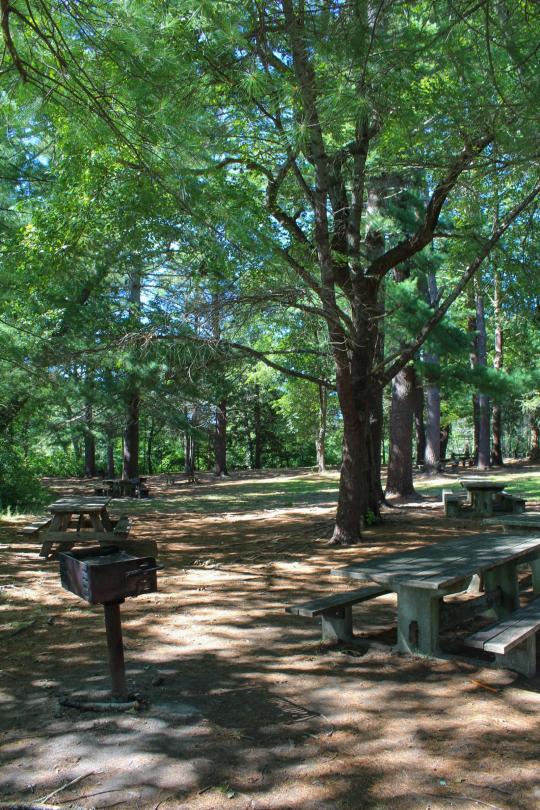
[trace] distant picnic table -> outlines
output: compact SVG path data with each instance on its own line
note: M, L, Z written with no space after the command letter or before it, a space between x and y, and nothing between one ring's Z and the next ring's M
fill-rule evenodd
M495 495L504 491L507 485L506 482L497 481L480 478L468 478L464 479L460 479L460 483L463 488L467 490L470 498L470 507L472 515L478 517L490 517L493 513L495 501Z
M96 543L107 545L126 542L131 526L128 515L123 515L116 519L110 517L107 510L110 498L101 496L88 497L84 496L69 496L51 503L47 508L50 515L22 528L19 533L25 536L35 537L41 544L40 557L49 558L53 553L53 546L66 551L79 544Z
M104 494L114 498L127 497L135 497L140 498L149 496L149 490L146 485L147 477L139 477L131 479L125 479L117 478L103 479L100 484L95 486L96 494Z

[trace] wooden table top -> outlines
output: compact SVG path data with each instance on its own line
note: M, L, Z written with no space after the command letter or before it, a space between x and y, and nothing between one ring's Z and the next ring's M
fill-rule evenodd
M47 509L51 512L88 512L101 511L107 506L111 499L106 496L97 496L93 497L83 496L70 496L59 500L53 503L48 505Z
M505 562L509 562L536 553L540 556L540 537L529 534L519 535L484 535L466 535L449 542L437 543L407 552L385 555L364 562L333 570L332 575L364 580L368 579L392 587L406 585L429 590L440 590L450 586L474 574L491 569Z
M484 479L478 479L471 478L467 479L460 479L459 483L468 490L486 490L495 492L504 490L507 486L507 482L491 481Z

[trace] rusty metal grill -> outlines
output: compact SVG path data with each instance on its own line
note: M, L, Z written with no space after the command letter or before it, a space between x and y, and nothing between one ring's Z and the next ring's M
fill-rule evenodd
M126 598L157 591L157 580L156 573L159 568L154 557L137 557L114 546L59 553L61 583L64 588L92 604L103 603L104 609L109 663L112 685L112 697L123 702L128 699L125 676L124 656L120 612L119 606Z
M157 591L156 560L152 557L137 557L113 546L107 547L59 553L61 584L65 589L93 604L122 601L126 598Z

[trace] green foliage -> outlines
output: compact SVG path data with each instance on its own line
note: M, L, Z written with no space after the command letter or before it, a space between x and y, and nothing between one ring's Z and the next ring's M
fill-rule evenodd
M38 477L32 468L17 451L7 446L4 441L0 445L0 512L8 509L20 512L38 510L43 504L48 495L41 485Z

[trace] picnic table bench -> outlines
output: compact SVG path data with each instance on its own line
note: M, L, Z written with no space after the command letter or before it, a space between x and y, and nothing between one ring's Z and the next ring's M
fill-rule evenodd
M321 617L322 625L322 642L347 642L353 639L352 606L391 592L388 588L377 586L366 587L311 600L302 604L286 607L286 613L313 618Z
M39 535L39 532L47 528L50 524L52 520L52 516L47 516L40 518L32 523L25 526L16 532L19 535Z
M523 674L527 677L533 677L536 673L536 633L540 627L540 599L536 599L526 606L515 611L506 619L481 630L467 637L464 642L469 646L496 654L495 661L498 666L507 667Z
M178 481L186 481L186 483L191 483L195 484L198 483L194 472L183 471L171 472L165 473L165 482L167 483L174 484Z

